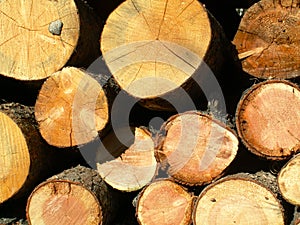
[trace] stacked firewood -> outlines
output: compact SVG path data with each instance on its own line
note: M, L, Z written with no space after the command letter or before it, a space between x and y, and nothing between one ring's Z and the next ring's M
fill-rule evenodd
M127 0L123 1L41 0L24 1L4 0L0 2L0 74L1 84L0 98L0 224L63 225L75 224L82 225L140 225L265 224L300 224L299 204L300 168L300 89L297 82L300 72L300 2L293 0L245 0L226 2L211 0Z

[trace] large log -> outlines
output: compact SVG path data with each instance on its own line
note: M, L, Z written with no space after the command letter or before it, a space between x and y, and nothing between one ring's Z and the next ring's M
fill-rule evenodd
M298 154L287 162L284 166L280 171L277 178L278 182L279 189L283 197L290 203L294 205L300 205L299 184L299 175L300 159L300 155Z
M118 190L129 192L140 190L154 179L157 171L157 163L154 154L154 142L149 131L144 128L132 128L133 133L127 133L127 129L118 128L120 129L115 130L104 137L102 141L103 145L98 149L97 158L97 168L98 172L109 185ZM110 156L119 155L116 159L105 159L104 157L108 152ZM128 139L125 144L124 139ZM123 139L119 141L118 137Z
M44 139L51 145L59 147L70 147L85 144L93 140L105 130L109 121L109 103L107 85L102 85L95 79L84 71L73 67L66 67L61 70L51 75L43 84L38 96L35 106L35 117L38 122L40 132Z
M1 60L0 73L2 75L20 80L40 80L46 78L63 67L68 62L72 65L85 66L89 65L92 61L100 55L99 45L100 31L99 19L95 18L95 13L80 0L64 0L50 1L44 0L38 1L34 0L21 2L16 0L6 0L0 2L0 20L3 25L0 29L0 62Z
M167 172L172 178L181 183L191 185L201 185L209 183L223 175L225 170L235 157L237 153L239 141L234 131L226 124L210 115L195 111L189 111L184 113L172 116L165 122L161 128L160 133L157 139L156 154L157 160L167 167Z
M236 35L233 42L236 46L242 61L243 69L248 73L256 77L268 79L269 78L292 78L300 75L300 63L299 42L300 38L299 33L300 32L299 19L300 12L299 7L299 1L287 0L262 0L252 6L248 9L243 17Z
M113 204L114 198L112 192L98 174L95 170L80 166L69 169L50 178L36 187L28 199L26 211L29 224L34 225L71 225L110 225L116 215L116 205Z
M284 217L283 208L273 191L264 182L269 182L270 176L261 175L237 174L236 175L228 176L206 187L200 194L196 202L193 214L193 225L225 224L238 224L242 225L253 224L261 224L284 225ZM276 185L276 179L273 175L273 179ZM275 185L271 185L272 188Z
M31 192L35 185L47 177L56 173L67 167L83 161L79 156L78 151L68 152L62 151L58 153L45 142L43 140L38 131L36 122L34 116L33 107L29 107L19 104L6 103L8 104L0 104L0 166L0 179L1 183L0 188L0 204L12 198L16 199L22 197Z
M298 128L300 116L299 112L300 106L300 90L298 86L290 82L279 80L270 80L254 85L244 93L238 105L236 112L236 124L239 136L240 136L245 146L253 153L261 157L277 160L284 159L290 156L299 150L300 144L300 132Z
M101 49L105 61L120 87L132 96L140 100L143 105L150 108L160 110L169 110L176 106L189 104L190 98L184 94L190 94L193 99L199 99L202 90L196 85L211 85L210 81L219 76L224 64L235 60L233 47L226 37L220 25L201 3L191 0L186 1L180 0L157 0L153 1L141 0L127 0L120 5L109 16L101 36Z
M191 219L193 200L193 196L189 193L181 186L169 180L162 179L164 180L158 180L150 184L144 188L138 197L137 204L137 216L139 224L144 225L154 225L158 224L163 225L188 225L191 223Z

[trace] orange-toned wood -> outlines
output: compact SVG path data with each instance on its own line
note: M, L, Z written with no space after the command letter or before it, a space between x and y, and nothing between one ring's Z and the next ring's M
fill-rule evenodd
M272 78L281 78L285 79L300 76L300 55L299 48L300 32L299 17L300 13L298 1L288 0L262 0L252 6L248 9L243 17L236 35L233 42L236 46L241 58L244 71L256 77L265 79ZM250 51L253 53L249 55Z
M165 122L161 128L161 135L158 139L157 143L156 154L157 158L162 164L166 164L168 169L168 174L177 181L189 185L202 185L211 182L222 175L224 171L236 156L239 142L236 134L229 126L207 114L195 111L191 111L180 114L171 117Z
M298 128L299 126L300 116L299 112L300 108L300 90L298 86L290 82L279 80L270 80L254 85L244 93L238 105L236 112L236 124L238 133L246 147L253 153L259 156L276 160L286 158L298 151L300 146L300 132Z

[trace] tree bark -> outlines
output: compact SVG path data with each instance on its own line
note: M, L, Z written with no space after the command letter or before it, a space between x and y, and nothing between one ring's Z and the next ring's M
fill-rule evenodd
M157 160L167 167L167 172L172 178L181 183L189 185L201 185L209 183L223 175L224 171L236 156L238 148L238 139L234 131L226 124L214 118L210 114L205 114L195 111L190 111L185 113L173 116L168 119L161 128L161 134L158 136L157 141L156 152Z
M280 171L277 178L278 182L279 189L283 197L290 203L294 205L300 205L300 197L298 193L299 187L299 173L300 159L300 155L298 154L288 161Z
M139 195L137 202L137 216L139 224L144 225L154 225L158 224L163 225L188 225L191 223L191 219L193 200L193 196L186 191L183 187L169 180L163 179L165 180L157 180L145 187Z
M300 134L297 121L300 119L299 111L300 105L300 90L298 86L290 82L279 80L270 80L254 85L245 92L238 105L236 113L236 124L239 136L240 136L245 146L253 153L264 158L276 160L284 159L290 156L299 150L300 144Z
M139 190L152 181L156 174L157 170L157 163L154 154L154 144L150 132L144 128L132 128L133 134L128 134L126 129L120 128L108 134L102 141L103 145L98 149L97 156L97 168L98 172L109 185L118 190L123 191L130 192ZM108 153L112 157L117 154L119 156L114 159L105 159L104 155ZM124 139L120 141L118 138Z
M56 224L67 225L71 224L86 225L110 224L116 215L115 213L116 207L113 202L113 196L108 187L98 174L93 170L86 167L79 166L69 169L61 173L50 178L36 187L29 197L26 209L29 224L34 225L44 225Z
M263 182L269 182L271 177L259 174L252 175L246 174L237 174L235 175L225 177L218 181L207 186L201 193L197 199L193 213L193 225L220 224L265 224L284 225L284 218L283 209L275 194ZM276 185L276 178L274 177L275 182Z
M45 140L51 145L59 147L68 147L81 145L90 142L96 138L98 134L102 135L109 122L109 112L110 98L107 85L101 85L98 81L82 70L72 67L65 67L64 69L54 74L45 81L39 93L35 106L35 115L38 122L40 132Z
M114 10L109 16L101 36L101 49L104 58L112 74L121 88L134 97L138 99L143 106L157 110L174 110L174 107L192 104L190 98L198 100L200 96L204 97L202 87L221 73L223 64L237 60L233 47L226 37L220 25L199 1L165 0L156 0L151 2L143 0L124 1L116 10Z
M42 180L51 175L68 167L83 161L78 151L66 152L65 151L57 152L50 146L45 143L39 133L37 128L37 124L34 118L33 107L29 107L15 103L0 104L0 136L1 140L0 149L0 178L1 182L0 189L0 204L12 198L20 198L31 192L35 185Z
M282 0L262 0L252 6L248 9L243 17L236 35L233 42L236 46L239 53L244 71L255 77L266 79L273 78L289 79L300 75L300 61L299 44L300 34L299 17L300 13L298 1L288 0L280 1Z
M99 45L100 31L99 19L95 18L95 13L80 0L36 1L27 1L21 4L18 0L10 1L6 0L0 2L0 21L6 26L1 26L0 49L0 59L1 63L0 70L0 74L19 80L41 80L48 77L53 73L59 70L68 62L72 65L87 66L100 55L100 49Z

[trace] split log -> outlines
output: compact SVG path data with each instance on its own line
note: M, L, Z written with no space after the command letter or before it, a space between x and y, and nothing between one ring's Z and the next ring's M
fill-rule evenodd
M96 138L105 128L109 121L109 100L106 93L108 93L106 89L107 86L102 86L98 81L82 70L72 67L66 67L62 70L57 72L50 76L43 84L38 96L35 106L35 117L38 122L40 132L44 139L51 145L59 147L69 147L85 144Z
M28 199L26 210L27 214L27 218L30 225L54 225L58 224L63 225L68 225L72 224L77 225L109 225L115 215L116 205L113 205L113 196L108 187L98 174L92 169L80 166L66 170L60 174L54 176L50 178L36 187Z
M299 34L300 30L299 21L300 12L299 7L299 2L291 0L262 0L250 7L246 12L242 19L237 33L233 42L236 46L239 53L244 71L256 77L265 79L274 78L286 79L296 77L300 75L300 67Z
M196 202L193 214L193 225L224 224L238 224L242 225L251 224L265 224L284 225L284 219L283 208L276 196L266 185L257 179L253 179L256 175L249 176L249 174L235 174L237 175L228 176L206 187L200 194ZM266 175L263 179L270 179ZM275 183L276 185L276 179L274 176Z
M299 124L300 116L299 112L300 106L300 90L298 86L290 82L279 80L269 80L252 86L251 88L247 90L241 99L236 110L236 124L239 136L248 150L257 155L269 159L278 160L287 158L299 150L300 146L300 137Z
M144 225L154 225L158 224L163 225L188 225L191 223L191 219L193 200L193 196L186 191L183 187L169 180L163 179L165 180L157 180L153 182L144 188L138 197L137 204L137 216L139 224Z
M156 154L157 160L167 167L167 172L172 178L181 183L189 185L201 185L209 183L223 175L224 171L236 156L238 148L238 138L234 131L226 124L214 118L210 115L195 111L190 111L170 117L161 127L160 134L157 139Z
M98 149L97 158L97 168L98 172L109 185L118 190L123 191L130 192L139 190L152 181L156 174L157 170L157 163L154 154L154 142L149 131L144 128L132 128L134 133L127 134L132 131L130 130L120 128L108 134L102 141L103 145L102 148ZM105 160L105 154L109 153L111 157L116 154L120 155L118 158L110 160ZM119 140L120 136L123 140Z
M0 70L0 74L19 80L41 80L48 77L53 73L59 70L68 62L72 65L83 66L87 66L100 55L99 45L100 31L99 21L91 9L80 0L65 0L49 1L45 0L37 1L26 1L21 3L16 0L6 0L0 2L0 22L6 26L1 26L0 47L0 59L1 63Z
M289 202L294 205L300 205L299 185L299 177L300 155L298 154L287 162L285 166L281 169L278 175L278 183L279 189L283 197Z
M0 188L0 204L12 198L16 199L22 197L26 194L30 193L37 183L49 176L54 174L62 169L80 162L79 152L75 152L75 151L67 153L63 151L59 153L44 142L38 131L36 122L34 116L33 107L29 107L19 104L6 103L8 104L0 104L0 144L0 179L1 183Z
M235 61L234 49L220 25L205 8L200 2L191 0L186 1L180 0L157 0L153 1L143 0L127 0L120 5L109 16L104 27L101 38L101 49L105 61L115 79L122 89L137 99L146 107L157 110L174 110L173 107L186 105L190 99L189 95L196 99L200 96L204 85L212 85L207 83L215 79L214 75L221 77L222 67L225 63Z

